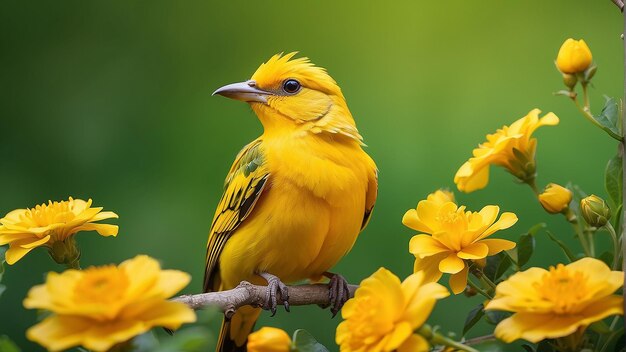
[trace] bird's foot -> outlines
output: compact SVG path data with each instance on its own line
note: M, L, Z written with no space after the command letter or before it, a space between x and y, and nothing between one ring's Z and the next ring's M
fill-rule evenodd
M341 309L345 303L349 298L350 292L349 294L348 281L341 275L327 272L323 274L330 279L329 284L329 293L330 305L333 319Z
M265 279L268 283L266 291L265 302L262 309L270 310L272 313L271 317L276 314L278 302L278 295L279 293L281 298L286 311L289 312L290 310L288 299L289 299L288 292L288 288L277 276L267 273L260 273L259 275Z

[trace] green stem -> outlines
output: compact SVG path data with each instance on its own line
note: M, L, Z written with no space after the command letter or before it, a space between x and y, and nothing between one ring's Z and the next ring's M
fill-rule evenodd
M433 345L442 345L451 347L459 351L474 352L479 352L479 351L471 347L465 345L459 342L453 340L433 331L431 327L425 324L416 331L419 334L429 341Z
M594 232L592 231L585 231L587 238L590 250L590 253L592 257L595 257L595 249Z
M480 278L481 282L482 282L488 286L493 290L495 291L496 287L496 285L493 281L486 277L482 272L481 270L481 274L482 274Z
M490 295L480 287L468 278L468 285L478 292L480 294L486 298L490 300L494 298Z
M536 185L536 183L535 178L531 178L533 179L526 180L526 182L531 188L537 197L540 193Z
M612 268L613 270L617 270L619 269L620 259L619 261L620 253L620 247L616 232L610 222L606 222L608 223L604 226L608 231L612 239L613 245L613 257Z
M588 257L592 256L590 250L589 246L585 237L580 228L580 224L577 217L571 209L568 209L564 214L567 220L571 224L580 243L586 256Z
M584 110L588 112L590 112L591 111L590 106L589 98L587 89L588 83L583 81L581 84L583 92Z

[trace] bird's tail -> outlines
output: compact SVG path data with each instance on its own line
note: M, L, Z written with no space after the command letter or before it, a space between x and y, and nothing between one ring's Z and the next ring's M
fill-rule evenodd
M223 320L216 348L216 352L238 352L247 351L247 338L254 328L255 323L261 312L261 308L254 308L250 306L245 306L238 309L237 310L230 320Z

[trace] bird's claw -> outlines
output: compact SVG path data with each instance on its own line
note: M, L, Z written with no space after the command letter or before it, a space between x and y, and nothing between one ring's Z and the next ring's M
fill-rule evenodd
M276 314L278 302L278 293L279 293L286 311L289 312L290 308L288 301L289 298L288 293L288 287L276 276L272 275L268 273L261 273L260 276L262 276L268 283L265 296L265 302L263 306L263 309L269 310L273 313L271 315L272 317Z
M332 316L334 318L341 309L345 303L349 298L349 292L348 283L345 278L341 275L337 274L330 274L329 291L329 297Z

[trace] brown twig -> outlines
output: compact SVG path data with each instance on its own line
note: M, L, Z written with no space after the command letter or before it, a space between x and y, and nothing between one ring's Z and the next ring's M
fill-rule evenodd
M259 307L263 306L265 299L267 286L258 286L244 281L235 288L230 290L190 295L184 295L173 298L172 300L187 304L192 309L196 310L212 306L220 309L228 319L232 316L237 308L248 305ZM307 285L298 285L289 287L289 297L288 301L290 306L310 305L314 304L324 306L330 305L329 290L329 286L325 284L309 284ZM350 297L353 297L358 285L349 285ZM279 305L284 304L282 299L279 294L277 300Z
M624 8L624 2L621 0L611 0L620 10L621 11L623 12Z

